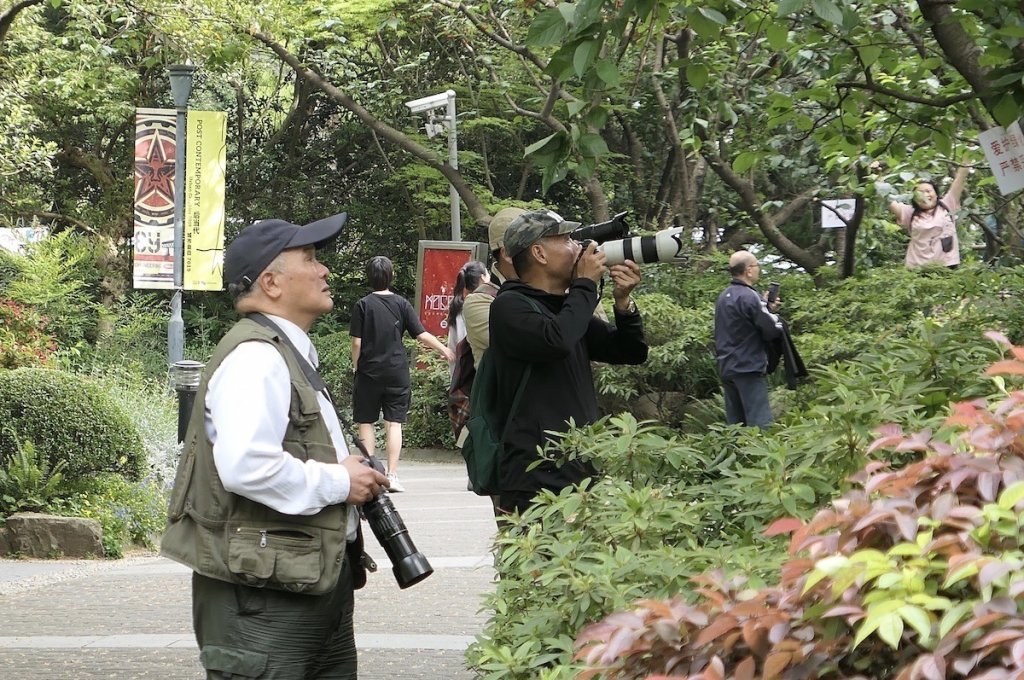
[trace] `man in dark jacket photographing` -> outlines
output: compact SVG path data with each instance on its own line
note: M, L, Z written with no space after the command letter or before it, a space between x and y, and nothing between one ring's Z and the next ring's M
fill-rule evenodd
M731 256L729 266L732 279L729 285L720 295L716 303L714 333L717 363L725 397L726 422L764 428L772 423L772 415L769 403L766 373L768 366L768 344L783 335L782 321L773 312L780 302L776 299L770 304L752 287L760 278L760 266L755 256L748 251L738 251Z
M524 511L541 488L557 492L594 475L593 467L577 460L560 465L548 460L528 471L528 467L539 459L538 449L554 438L546 431L565 432L571 419L576 425L587 425L599 418L590 360L616 364L640 364L648 358L641 317L630 295L641 279L639 266L630 260L609 269L614 286L614 325L593 316L598 303L597 284L606 272L605 257L592 242L584 248L569 235L580 223L567 221L553 211L535 211L522 214L509 225L504 237L504 246L520 279L505 281L490 309L490 349L498 366L499 409L509 417L503 441L504 452L499 471L500 507L504 512ZM522 396L517 402L516 394L522 383Z

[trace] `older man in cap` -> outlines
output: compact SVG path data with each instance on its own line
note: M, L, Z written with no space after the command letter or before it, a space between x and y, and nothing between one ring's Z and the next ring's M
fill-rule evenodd
M380 493L388 480L349 452L334 407L316 370L317 354L307 334L316 319L333 308L326 267L317 260L316 249L335 239L347 219L343 213L302 227L280 220L264 220L242 230L225 252L224 279L237 311L244 316L217 345L202 377L172 492L168 526L161 545L161 553L192 568L193 620L201 661L209 678L357 678L353 627L353 590L366 581L356 507Z
M499 469L500 509L506 512L525 511L542 488L557 492L595 474L590 464L572 460L560 466L549 459L530 469L539 458L537 449L558 438L547 433L567 431L570 420L579 426L594 422L599 416L590 360L616 364L639 364L646 360L648 351L641 317L630 295L641 280L640 268L632 260L612 267L614 326L592 314L598 302L597 284L606 272L605 257L592 242L585 247L572 239L569 232L580 226L549 210L522 213L510 223L503 237L503 248L520 280L505 280L490 309L490 353L498 368L499 409L511 420L506 428L503 422L497 430L505 432L504 453ZM525 382L520 400L514 398L525 375Z

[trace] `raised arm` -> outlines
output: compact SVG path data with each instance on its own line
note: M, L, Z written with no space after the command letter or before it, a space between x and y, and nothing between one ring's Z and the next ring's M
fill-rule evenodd
M951 198L957 203L959 203L961 195L965 186L966 180L969 171L968 167L960 166L957 170L948 192Z

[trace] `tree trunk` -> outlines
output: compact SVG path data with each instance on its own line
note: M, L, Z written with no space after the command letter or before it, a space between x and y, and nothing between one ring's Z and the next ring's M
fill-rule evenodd
M786 237L778 225L786 222L813 198L815 190L809 189L792 200L771 216L765 213L753 186L734 172L726 161L711 150L711 144L707 143L702 148L702 154L710 166L721 179L737 193L745 211L751 217L767 240L784 256L813 275L825 262L823 240L808 248L803 248Z
M923 17L931 24L931 29L936 41L950 63L967 81L978 96L991 111L991 98L992 92L987 77L988 70L981 65L979 60L981 49L963 27L952 11L952 3L947 0L917 0Z
M483 226L489 224L491 217L484 205L459 171L443 161L437 153L422 146L400 131L381 121L341 90L312 70L303 65L298 58L269 36L253 28L250 35L271 49L281 61L294 70L299 77L306 79L330 98L352 113L381 137L418 158L430 167L441 173L456 190L476 224Z

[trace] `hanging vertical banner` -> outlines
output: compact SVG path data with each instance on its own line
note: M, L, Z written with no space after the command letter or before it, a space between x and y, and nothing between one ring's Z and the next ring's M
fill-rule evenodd
M169 289L174 287L174 180L177 152L175 110L138 108L136 112L134 219L134 246L133 279L135 288Z
M187 116L184 227L183 287L187 290L222 290L225 211L224 207L226 160L226 112L189 111Z

